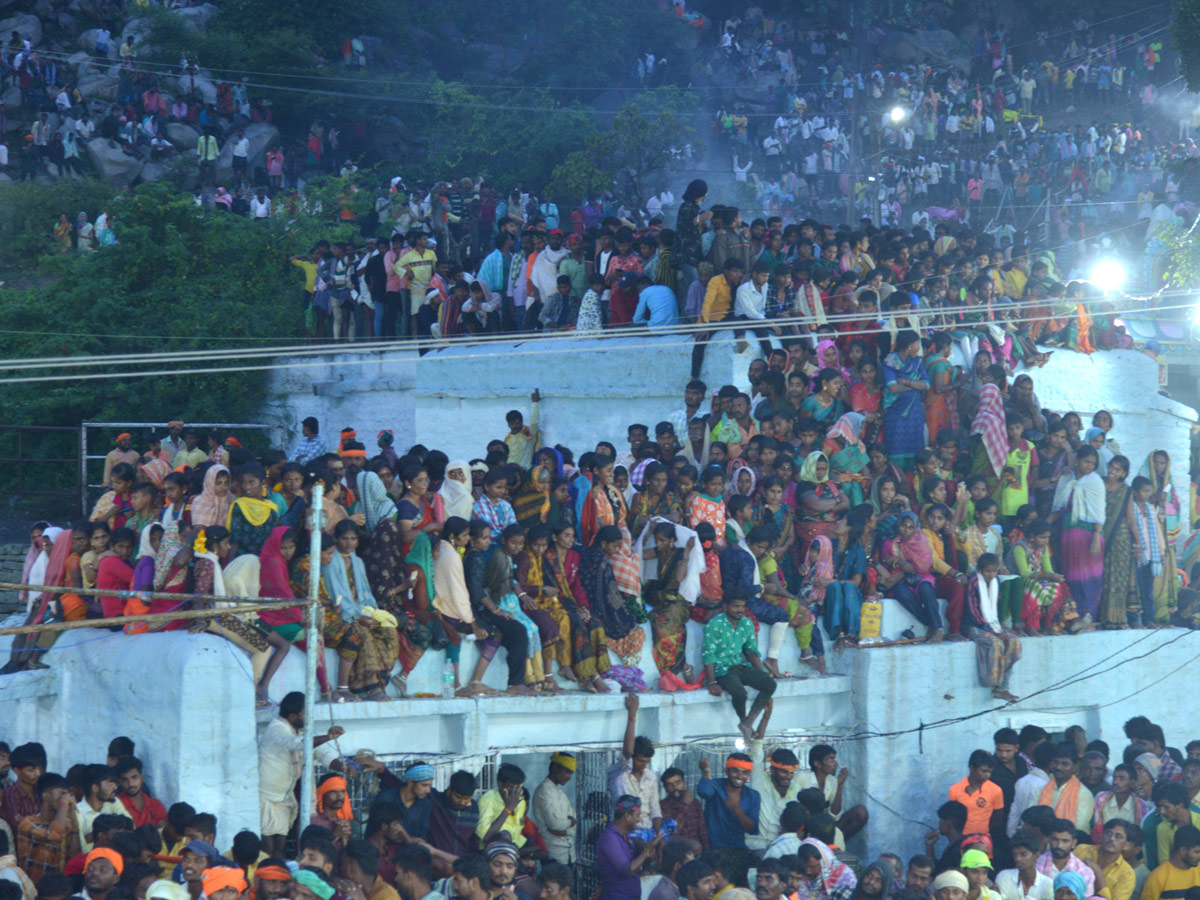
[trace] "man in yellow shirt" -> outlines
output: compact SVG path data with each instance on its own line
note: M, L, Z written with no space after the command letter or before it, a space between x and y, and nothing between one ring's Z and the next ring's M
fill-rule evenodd
M409 283L410 299L408 313L411 318L411 336L416 336L418 332L417 316L420 309L425 303L428 285L434 274L437 261L437 253L428 247L428 235L420 231L412 231L408 237L410 250L398 259L393 268L395 274L408 277Z
M1086 862L1094 862L1103 874L1104 886L1097 893L1108 900L1130 900L1136 883L1136 876L1131 866L1124 859L1123 852L1128 837L1126 821L1119 819L1110 819L1104 824L1100 846L1079 844L1075 850L1075 855Z
M723 276L710 279L707 286L701 312L700 321L707 323L719 323L731 316L734 293L741 282L744 272L741 260L730 258L724 262Z
M1176 830L1170 858L1151 872L1143 887L1141 900L1163 900L1164 893L1182 891L1200 886L1200 829L1193 825L1184 825Z
M523 789L525 774L520 768L512 764L505 763L501 765L497 773L497 788L483 794L479 800L479 819L475 832L482 847L495 839L504 839L503 833L507 831L507 839L520 849L527 841L522 832L526 811Z

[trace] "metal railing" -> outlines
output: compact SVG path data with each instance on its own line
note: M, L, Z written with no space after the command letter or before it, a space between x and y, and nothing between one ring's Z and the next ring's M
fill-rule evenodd
M88 436L89 429L118 429L122 431L137 429L152 429L165 432L168 426L166 422L84 422L79 427L79 488L81 511L84 516L88 515L90 506L89 489L103 487L100 483L92 483L88 481L88 463L94 461L103 461L108 453L101 455L89 455L88 450L89 443ZM278 432L276 446L280 449L286 449L286 431L283 425L272 425L257 423L188 423L185 429L208 429L273 432Z
M26 454L26 434L63 433L75 434L76 429L66 426L9 425L0 425L0 433L14 433L16 440L16 455L0 457L0 463L7 464L6 469L16 468L15 488L0 487L0 493L30 496L71 498L77 501L84 493L83 483L79 476L80 468L79 445L76 443L76 455L68 458L62 457L30 456ZM75 484L71 489L54 490L28 489L25 485L27 469L32 464L66 464L76 469ZM45 484L47 479L39 475L36 483Z

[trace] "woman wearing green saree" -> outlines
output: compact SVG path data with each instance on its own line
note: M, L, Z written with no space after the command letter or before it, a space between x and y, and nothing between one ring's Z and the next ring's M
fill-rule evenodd
M870 462L868 453L860 438L866 418L860 413L848 413L841 416L829 430L822 448L828 459L830 479L836 483L847 498L851 507L865 502L865 491L870 489L870 477L866 470Z

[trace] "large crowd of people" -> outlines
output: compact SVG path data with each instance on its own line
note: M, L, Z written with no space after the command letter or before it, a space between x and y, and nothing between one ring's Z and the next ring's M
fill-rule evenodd
M697 779L637 731L638 697L630 694L621 757L607 772L608 789L583 796L573 780L581 761L579 752L551 752L544 775L532 776L510 761L497 761L490 789L481 786L481 773L461 769L439 779L433 764L414 758L393 771L370 754L344 758L336 748L344 730L336 725L314 738L314 757L325 772L316 783L314 809L300 811L293 791L302 771L304 694L289 693L259 738L259 828L231 834L210 814L181 798L155 796L141 757L156 752L123 736L112 739L103 764L49 758L41 743L0 744L0 896L7 900L441 900L567 900L587 896L603 900L857 900L1161 900L1192 897L1200 882L1200 741L1190 741L1183 752L1167 744L1162 727L1139 715L1124 724L1128 744L1119 752L1076 725L1057 735L1033 724L996 730L992 747L965 753L965 778L943 786L945 803L929 798L939 826L925 837L925 851L907 858L889 849L868 865L846 847L869 825L865 808L850 805L836 747L818 743L801 754L767 736L770 708L743 748L716 762L702 757ZM355 782L370 776L368 791Z
M1042 408L1034 378L1054 339L1082 350L1100 315L1032 319L1042 343L982 320L992 306L992 276L975 275L957 323L928 323L921 337L906 302L886 327L856 336L825 325L787 339L748 366L749 392L687 381L680 407L589 448L546 445L539 430L540 391L532 392L529 411L510 410L502 434L467 460L419 444L398 455L392 431L379 432L370 452L351 427L327 444L317 419L305 419L297 446L252 453L233 435L199 432L176 420L137 449L123 432L105 459L102 490L87 521L65 528L39 522L27 557L25 584L72 588L68 593L28 591L28 623L141 614L212 605L215 597L305 598L317 578L325 644L338 655L337 672L319 673L331 701L386 700L427 651L446 654L460 696L490 695L483 678L499 647L505 647L509 693L554 694L570 684L587 691L704 689L731 699L742 731L749 735L781 677L780 652L791 631L806 665L822 673L827 647L847 648L859 641L863 603L897 602L917 620L903 639L975 641L980 683L1004 699L1023 639L1107 629L1197 625L1196 593L1187 587L1200 551L1182 529L1194 516L1192 492L1164 449L1134 461L1122 454L1113 415ZM223 636L250 654L261 705L269 705L269 682L293 642L303 639L300 607L282 607L250 621L219 612L185 624ZM21 637L5 672L41 666L50 634ZM689 620L704 627L703 670L692 670L685 655ZM472 673L456 671L463 639L473 639L480 653ZM309 556L317 486L321 486L319 560ZM875 303L870 287L854 298L852 268L843 279L846 302ZM644 672L642 648L649 633L655 674ZM171 630L186 623L156 622L128 632ZM1026 284L1025 295L1047 272L1040 262ZM166 594L150 601L112 591ZM766 653L759 657L758 630L767 630ZM964 370L950 362L952 350L969 361Z

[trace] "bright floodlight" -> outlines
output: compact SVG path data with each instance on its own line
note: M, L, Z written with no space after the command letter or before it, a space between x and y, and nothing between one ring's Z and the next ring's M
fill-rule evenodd
M893 123L899 123L905 118L906 112L902 107L896 106L890 112L890 118Z
M1098 262L1094 267L1091 274L1090 281L1103 290L1108 291L1120 290L1125 283L1126 273L1124 265L1115 259L1105 259Z

